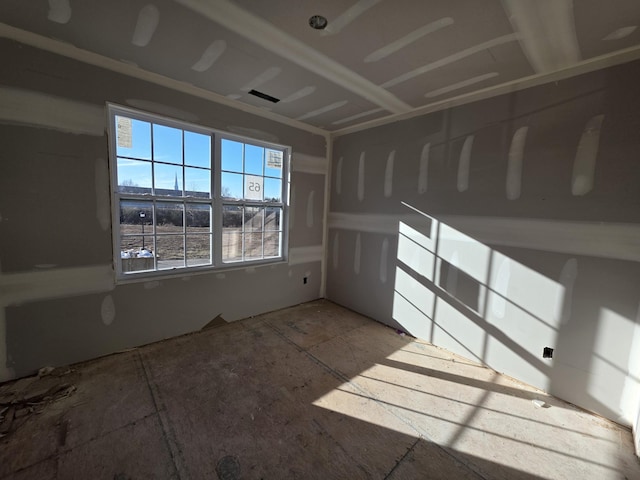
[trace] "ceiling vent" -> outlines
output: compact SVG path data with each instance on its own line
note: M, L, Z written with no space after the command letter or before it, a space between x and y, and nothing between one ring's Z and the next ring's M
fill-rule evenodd
M273 103L277 103L281 100L277 98L253 89L248 92L248 93L255 96L271 102Z

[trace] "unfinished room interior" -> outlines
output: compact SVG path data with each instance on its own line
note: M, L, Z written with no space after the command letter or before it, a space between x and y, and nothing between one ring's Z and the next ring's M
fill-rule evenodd
M51 479L640 479L640 1L632 0L2 0L0 8L0 480Z

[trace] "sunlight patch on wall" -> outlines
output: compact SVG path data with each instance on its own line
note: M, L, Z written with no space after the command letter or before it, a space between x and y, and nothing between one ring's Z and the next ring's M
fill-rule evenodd
M401 220L398 230L398 245L393 307L393 318L412 334L467 357L475 359L541 388L548 387L548 367L540 357L542 347L555 345L565 300L565 289L563 285L529 268L431 216L423 213L422 222L414 217L409 225Z

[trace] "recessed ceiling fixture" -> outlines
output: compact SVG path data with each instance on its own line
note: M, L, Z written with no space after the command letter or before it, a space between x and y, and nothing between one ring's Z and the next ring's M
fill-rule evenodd
M320 15L314 15L309 18L309 25L313 28L318 30L322 30L325 29L328 24L328 22L326 18Z

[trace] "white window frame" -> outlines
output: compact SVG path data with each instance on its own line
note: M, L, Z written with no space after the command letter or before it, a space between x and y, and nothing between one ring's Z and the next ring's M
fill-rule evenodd
M126 283L160 278L198 274L216 271L243 268L288 262L290 183L290 169L291 147L272 143L232 134L195 124L110 103L107 104L112 223L113 260L117 283ZM125 116L133 119L211 136L211 195L209 199L196 197L180 196L169 196L133 194L118 191L117 143L115 120L117 116ZM154 257L154 270L147 270L123 272L121 256L120 203L127 200L162 202L191 203L211 205L211 264L192 266L185 266L158 270L156 257ZM221 180L222 176L221 145L223 139L272 150L283 151L281 202L240 199L236 200L224 199L221 195ZM280 255L267 258L246 259L224 262L222 252L223 222L223 205L275 207L282 208L280 223ZM156 238L156 215L153 215L153 232L144 235L149 238ZM183 235L187 232L183 226ZM151 159L152 164L157 160Z

